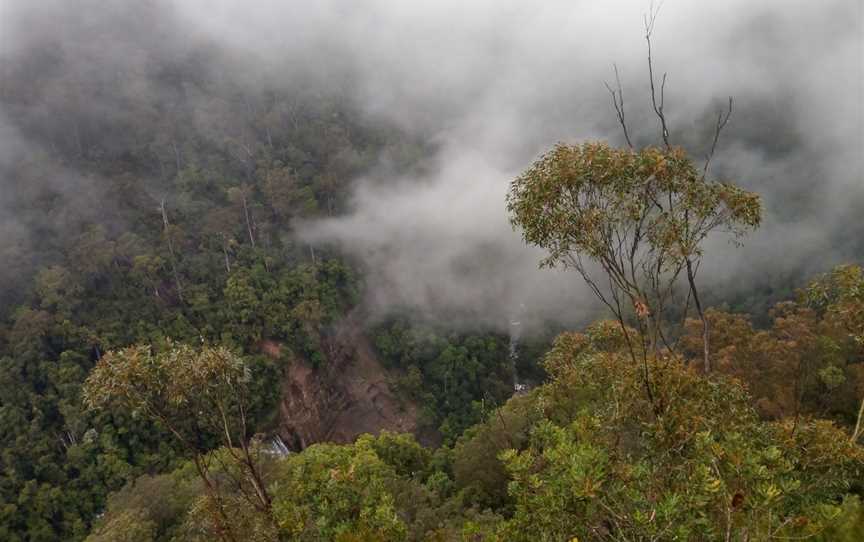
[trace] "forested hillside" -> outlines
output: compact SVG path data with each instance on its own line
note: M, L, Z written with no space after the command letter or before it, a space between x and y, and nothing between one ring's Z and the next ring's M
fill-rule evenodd
M328 362L325 348L332 325L358 304L362 281L357 268L336 253L295 240L291 220L340 213L352 179L385 160L394 171L416 167L424 147L388 124L360 115L345 98L345 89L226 80L218 71L232 59L213 42L180 45L181 29L168 27L155 36L140 32L139 22L165 25L147 5L128 9L109 26L91 26L85 13L67 32L5 60L1 89L4 135L2 214L2 352L0 400L3 469L0 538L7 540L62 540L83 538L110 493L141 474L171 470L183 458L163 426L117 412L90 413L81 402L81 386L90 369L106 352L132 344L166 345L166 341L221 344L247 355L253 386L251 413L256 431L276 431L280 376L287 362L301 360L315 368ZM472 401L503 401L510 381L506 337L447 329L401 340L409 328L379 324L368 336L398 337L381 357L407 371L400 388L423 403L423 426L454 436L480 417ZM124 43L129 56L104 56L104 43ZM285 346L277 355L262 353L264 340ZM447 386L447 400L435 390ZM86 42L84 32L100 37Z
M579 86L596 72L564 75L530 33L503 35L526 21L546 29L548 14L469 12L450 34L395 6L292 9L263 2L231 21L227 6L87 0L76 9L52 0L37 8L15 1L0 7L0 379L0 541L85 541L672 540L860 540L864 533L864 278L860 220L860 149L834 132L817 138L797 114L814 89L775 96L765 81L745 88L728 128L732 106L685 77L677 111L664 113L666 75L653 66L638 103L615 69L598 98ZM770 51L777 22L756 38L742 30L755 51ZM848 53L845 27L836 36L838 56ZM654 38L652 10L642 37ZM476 56L463 59L465 39Z

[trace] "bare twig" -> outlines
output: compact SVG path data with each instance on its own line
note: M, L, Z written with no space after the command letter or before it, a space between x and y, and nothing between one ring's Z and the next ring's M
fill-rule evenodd
M648 54L648 64L650 89L652 106L654 111L661 123L661 134L663 142L667 149L671 147L666 116L664 111L665 99L665 89L667 74L663 74L660 87L660 99L658 103L655 81L651 39L656 21L656 19L662 7L662 1L654 10L653 1L649 9L649 13L643 17Z
M733 98L729 95L728 102L728 106L726 112L720 111L717 118L712 143L704 165L702 178L705 179L709 168L710 163L715 153L717 143L721 132L728 122L733 110Z
M623 88L621 83L618 69L616 64L613 64L613 68L615 76L616 86L614 89L607 83L603 82L611 96L612 103L615 110L618 121L622 128L627 145L631 148L633 148L625 118L623 92Z

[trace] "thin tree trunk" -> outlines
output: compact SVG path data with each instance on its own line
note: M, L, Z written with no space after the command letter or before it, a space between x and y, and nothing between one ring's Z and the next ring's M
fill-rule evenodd
M864 418L864 398L862 398L861 406L860 406L856 424L855 428L852 435L851 441L853 444L856 443L860 435L862 428L862 418Z
M695 275L691 261L688 256L686 260L687 275L688 281L696 309L702 323L702 327L704 366L705 374L710 373L712 369L710 358L709 335L709 325L702 308L695 282Z
M247 200L246 196L244 193L242 200L244 212L247 228L247 230L252 247L255 247L255 241L254 237L253 230L248 209Z
M217 508L218 513L214 517L215 522L219 537L226 542L236 542L236 540L231 532L229 525L229 519L226 514L218 490L213 484L206 472L201 462L200 456L196 454L193 461L199 476L204 483L208 496Z
M163 229L169 250L172 272L178 292L178 296L181 302L184 302L182 286L176 264L176 257L169 229L170 225L165 205L165 201L164 197L161 201L160 208L163 220Z
M227 249L227 241L224 233L220 235L222 239L222 245L226 270L226 272L230 274L231 270L229 255Z
M251 456L248 446L244 439L242 443L242 447L244 455L244 462L249 472L249 478L257 497L263 510L269 513L272 507L272 501L270 496L266 489L263 479Z
M256 464L252 457L247 439L247 427L245 410L241 402L239 409L240 430L239 443L243 453L242 463L248 471L248 480L252 485L261 508L269 517L272 506L272 501L262 477ZM226 441L230 452L234 446L229 424L225 410L220 406L218 409L222 418Z

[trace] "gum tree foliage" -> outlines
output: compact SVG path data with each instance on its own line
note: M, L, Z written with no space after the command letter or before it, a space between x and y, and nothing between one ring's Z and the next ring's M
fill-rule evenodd
M681 148L616 149L604 143L588 142L577 145L558 144L511 183L507 204L513 226L520 229L526 242L543 248L549 253L540 266L560 266L577 270L592 290L615 315L623 329L631 357L646 363L650 353L671 345L663 329L664 315L679 278L690 269L695 273L703 254L701 243L714 231L728 232L737 240L760 224L761 205L759 196L729 183L707 181ZM637 334L631 336L625 325L625 319L631 310ZM707 357L704 369L711 370Z
M251 440L249 421L249 385L252 373L242 358L223 347L194 348L188 345L170 343L164 351L155 352L150 346L139 345L107 353L95 366L85 382L83 396L85 404L92 409L120 408L136 416L149 418L167 428L191 456L196 469L205 485L214 515L217 535L224 540L237 540L225 510L219 479L211 474L211 465L214 459L220 463L231 484L242 488L242 494L259 511L269 515L271 500L260 465L260 451ZM224 454L207 454L216 441L222 444Z
M803 293L804 300L828 320L837 323L858 345L864 345L864 268L856 265L842 265L812 282Z
M365 435L348 445L316 444L298 453L282 457L269 457L265 462L271 479L270 490L273 496L272 515L265 518L252 507L236 486L226 486L223 496L225 513L238 540L257 542L293 541L302 542L371 542L421 540L456 540L459 528L451 528L454 537L426 536L454 519L458 525L459 508L454 503L444 504L448 477L444 461L415 441L413 436L385 432L376 437ZM190 462L168 474L140 477L110 497L106 512L97 522L87 542L122 540L131 542L210 541L217 537L209 498ZM215 462L214 475L223 476L231 463ZM226 449L211 451L214 456L226 454Z
M864 359L864 268L854 265L843 265L815 280L805 291L803 295L805 301L822 315L826 321L833 323L842 330L859 347L859 351ZM862 398L855 427L851 438L854 443L864 434L864 398ZM859 393L864 397L864 388Z
M193 463L189 460L170 473L156 475L142 475L109 497L105 511L96 521L87 542L208 542L221 538L214 505ZM269 515L261 514L244 496L241 487L226 482L220 495L220 503L234 539L250 542L273 542L279 538ZM236 467L230 460L224 448L208 453L213 464L211 475L214 479L230 480ZM270 468L273 458L267 458L265 464Z
M405 372L403 376L395 379L395 389L422 406L424 423L438 430L446 443L451 443L467 428L481 420L487 410L503 403L512 393L512 374L508 361L508 337L493 333L457 333L405 321L394 321L379 328L375 336L375 346L385 365Z
M302 541L340 540L345 541L406 540L407 525L397 512L398 507L392 491L398 479L395 470L380 458L372 445L374 441L366 435L352 446L314 445L299 455L287 459L280 467L281 482L276 485L273 512L280 530L287 539Z
M331 324L356 302L350 268L330 251L295 240L291 220L343 211L348 185L371 167L384 148L401 172L414 165L426 146L391 125L361 116L339 90L296 80L287 86L268 77L225 78L226 57L211 46L189 38L184 26L155 4L144 3L107 17L71 18L61 34L45 36L5 57L0 102L12 130L28 142L22 150L4 157L3 202L7 224L0 248L5 264L0 277L0 539L11 542L82 541L110 492L141 475L175 467L180 447L160 426L117 410L86 411L81 401L81 386L102 353L135 344L162 344L166 337L193 344L200 340L232 347L254 364L256 432L275 411L282 360L259 357L262 340L280 342L285 359L294 355L322 365L327 362L321 344ZM109 55L91 38L97 34L124 50L137 50L141 55ZM236 309L253 306L253 318L244 319ZM139 32L144 27L159 27L161 32Z
M774 419L785 417L816 416L832 419L854 428L861 412L861 400L864 395L864 344L861 340L864 306L862 272L859 266L845 265L817 278L799 291L795 299L777 303L769 313L770 321L758 326L749 315L727 312L714 308L706 310L706 316L710 323L712 348L711 359L717 371L733 376L746 383L760 414L765 418ZM697 357L701 349L700 322L690 319L686 324L684 333L680 339L681 353L686 357Z
M269 515L261 515L243 495L242 485L225 484L222 500L224 515L241 540L341 541L576 540L687 540L856 539L861 515L854 485L864 471L864 450L831 422L804 417L767 421L759 417L745 386L719 370L709 378L674 356L649 358L658 412L643 393L640 366L630 362L626 337L617 321L600 321L581 333L561 334L543 362L550 380L526 394L518 395L461 436L453 448L425 449L409 435L363 436L350 445L316 444L299 453L266 461L268 488L273 500ZM168 477L124 488L125 498L112 498L107 514L98 522L93 541L126 532L140 535L140 542L168 540L211 540L219 533L205 484L192 485L193 467L189 465ZM224 448L209 453L215 463L214 478L229 479L236 466ZM154 498L141 498L144 492L158 493Z
M626 334L625 313L634 312L638 344L626 336L632 360L641 357L646 394L652 396L647 373L647 355L661 346L674 351L663 331L664 312L681 275L686 277L688 294L684 309L685 318L691 298L702 323L704 371L710 372L709 329L695 280L702 257L701 242L713 231L728 231L736 241L762 221L759 197L729 183L708 181L707 175L720 135L732 113L733 99L729 97L728 111L719 111L710 148L702 169L696 167L681 147L672 144L665 100L666 73L659 78L655 75L652 38L660 6L651 5L644 19L651 108L659 122L661 147L634 148L625 114L625 101L617 67L615 71L616 88L606 84L628 148L614 149L603 143L590 142L579 145L559 144L511 183L507 204L513 226L522 229L524 241L548 250L549 256L541 263L548 266L560 265L578 270L594 292L616 316ZM591 264L601 267L604 277L593 277Z
M102 516L96 523L86 542L151 542L155 540L180 539L182 522L195 498L202 493L202 483L196 474L188 472L192 469L182 468L170 474L162 475L143 475L110 496Z
M515 512L499 527L497 540L703 540L767 540L775 538L813 536L832 526L842 510L836 505L862 471L864 451L844 437L844 432L828 421L814 420L764 422L755 413L745 389L734 380L718 375L709 380L674 359L652 360L658 370L651 371L663 410L655 417L642 393L638 368L626 361L626 341L617 323L595 325L586 334L570 333L561 335L545 360L552 380L534 393L534 406L541 413L529 430L528 443L498 455L512 479L507 487Z
M769 314L771 319L768 326L755 326L748 315L725 312L714 308L706 310L706 317L710 323L712 345L711 360L717 371L733 376L746 383L760 414L765 418L776 419L785 417L816 416L832 419L854 428L852 439L860 438L862 409L861 402L864 395L864 298L864 273L859 265L842 265L812 281L798 292L796 299L777 303ZM689 320L680 341L680 350L685 356L696 357L701 350L700 322Z

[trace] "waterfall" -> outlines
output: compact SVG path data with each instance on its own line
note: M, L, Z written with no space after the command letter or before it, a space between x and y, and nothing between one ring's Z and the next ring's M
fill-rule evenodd
M524 392L527 388L526 384L520 382L517 369L519 353L518 352L519 340L521 336L521 325L520 316L524 311L524 304L520 304L520 308L510 321L509 332L509 358L513 379L513 387L514 393Z
M283 457L288 455L292 452L290 450L279 435L275 435L271 440L271 444L268 451L272 455L279 457Z

